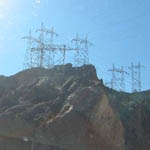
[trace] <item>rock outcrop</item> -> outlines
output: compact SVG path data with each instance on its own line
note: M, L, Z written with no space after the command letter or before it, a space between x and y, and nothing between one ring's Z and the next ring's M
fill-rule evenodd
M146 100L142 97L137 100L137 95L135 95L124 93L119 93L105 87L102 81L97 78L96 69L91 65L85 65L81 67L72 67L71 63L63 66L57 66L52 69L36 68L28 69L10 77L1 76L0 79L0 150L80 150L139 150L135 144L142 140L147 147L140 147L144 150L149 150L148 141L144 141L142 138L146 140L150 134L143 135L144 133L150 131L145 121L146 126L141 126L143 114L145 110L140 108L147 106L142 103L136 103L143 100L146 104L150 96L150 94L146 92ZM133 128L138 136L137 140L132 132Z

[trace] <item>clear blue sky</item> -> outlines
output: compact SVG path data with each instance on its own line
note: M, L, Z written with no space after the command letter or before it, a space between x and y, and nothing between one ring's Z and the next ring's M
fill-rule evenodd
M90 62L96 66L99 77L109 81L112 75L106 71L112 67L112 63L116 64L116 67L123 65L127 68L131 62L138 63L139 60L147 68L142 71L143 89L147 89L150 88L150 61L149 63L150 55L150 0L40 0L0 0L0 74L5 75L12 75L22 70L26 45L25 41L21 40L21 37L26 35L30 28L34 30L40 26L41 22L44 22L45 26L49 27L54 26L56 30L61 36L62 40L66 41L70 40L78 32L82 36L88 33L90 39L95 46L90 48ZM127 77L127 89L131 88L131 81L129 77Z

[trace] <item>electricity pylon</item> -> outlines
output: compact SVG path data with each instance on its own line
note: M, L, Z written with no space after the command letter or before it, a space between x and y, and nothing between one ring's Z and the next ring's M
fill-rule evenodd
M129 75L129 73L125 71L123 66L122 65L121 69L118 69L118 73L122 74L121 75L120 79L119 77L120 85L120 91L125 91L125 75Z
M83 55L84 58L83 63L85 64L89 64L89 46L93 46L93 44L88 40L88 36L86 35L85 39L81 40L81 44L84 44L84 48Z
M140 62L136 65L135 66L132 62L131 65L132 66L128 68L131 70L131 74L132 76L131 75L132 79L132 92L141 92L142 88L141 73L141 68L145 68L146 67L142 66Z
M44 60L45 61L44 57L47 57L45 56L46 54L47 47L45 41L46 43L45 37L45 33L46 35L48 31L45 27L44 29L44 25L42 22L41 27L42 28L40 28L35 31L38 33L39 31L40 34L38 39L39 39L37 42L38 46L35 48L31 50L38 51L39 55L38 57L39 59L39 67L44 67L44 62L45 64Z
M48 61L47 59L48 68L50 68L54 67L54 66L56 62L54 61L56 61L55 58L57 54L58 50L58 48L55 43L54 40L54 38L60 36L54 31L54 27L50 28L52 29L46 31L46 34L49 35L50 35L50 41L48 41L47 50L48 50L47 53L48 53L47 57Z
M56 65L62 64L64 65L66 61L66 54L70 51L72 51L75 56L75 58L74 62L76 66L79 66L85 64L89 64L88 48L92 45L89 41L87 36L86 35L85 39L81 39L78 34L76 36L73 40L72 38L72 43L75 43L75 47L70 47L65 44L59 44L55 43L55 37L58 37L58 34L55 32L53 27L50 29L45 28L43 23L42 23L40 28L37 29L36 32L39 36L36 38L35 38L31 35L31 31L30 31L28 36L22 38L28 40L28 46L27 48L28 54L25 61L27 69L28 68L36 67L40 67L53 68L55 64Z
M75 46L74 50L76 51L75 55L74 62L76 66L80 66L85 64L89 64L89 53L88 55L89 44L91 47L92 43L90 43L87 36L86 35L85 39L81 39L79 36L79 35L78 33L74 39L73 38L71 42L75 44Z
M116 68L114 64L113 63L113 68L108 70L108 71L112 72L112 78L110 82L109 82L105 84L110 84L112 89L117 89L115 90L119 89L119 91L125 91L125 75L129 75L128 72L125 71L123 66L122 65L121 69Z
M81 58L80 54L81 46L80 48L81 40L78 33L77 33L76 37L74 39L73 38L71 42L74 43L75 43L75 50L76 52L74 58L74 63L76 66L80 66L81 62L81 59L80 56Z
M55 36L58 37L59 35L54 31L54 27L50 28L52 29L46 31L46 34L50 34L50 43L51 45L55 43L52 42L54 42L54 38Z
M38 38L33 38L30 31L29 36L25 37L22 38L28 40L28 45L27 49L28 53L27 58L25 61L25 63L28 65L25 67L29 68L36 67L53 67L55 63L54 61L55 57L56 49L54 42L54 36L58 36L59 35L55 33L53 28L50 30L49 30L45 28L43 23L42 23L40 28L36 30L36 33L40 33ZM46 37L50 34L50 38ZM30 63L28 63L29 61L27 60L30 60Z
M61 52L62 56L59 61L60 61L60 63L64 65L66 60L66 53L69 51L76 51L76 49L69 47L68 46L64 44L65 45L57 45L58 51Z
M27 40L27 50L25 56L24 64L24 68L32 68L33 66L33 52L30 50L34 47L32 47L34 42L37 40L32 36L32 33L30 29L29 34L29 35L21 38Z
M110 84L112 89L116 89L115 85L116 86L117 77L116 79L116 73L115 75L116 69L114 64L113 63L113 68L108 70L108 71L112 72L112 77L111 82L108 83Z

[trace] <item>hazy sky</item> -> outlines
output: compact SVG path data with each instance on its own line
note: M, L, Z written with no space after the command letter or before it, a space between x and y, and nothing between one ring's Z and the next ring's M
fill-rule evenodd
M143 89L147 89L150 88L150 65L149 61L150 57L150 0L40 0L0 0L0 74L5 75L12 75L22 70L26 45L25 41L21 40L21 37L27 35L30 28L34 31L36 28L40 27L41 22L44 22L45 26L48 27L54 26L56 31L61 35L60 38L63 41L68 41L72 39L77 32L82 36L88 34L89 38L94 45L94 46L90 48L90 62L96 66L99 77L107 81L111 80L111 74L106 71L112 67L113 62L118 67L124 65L127 71L132 61L136 64L140 61L146 68L142 70ZM126 83L127 89L131 89L131 77L127 76Z

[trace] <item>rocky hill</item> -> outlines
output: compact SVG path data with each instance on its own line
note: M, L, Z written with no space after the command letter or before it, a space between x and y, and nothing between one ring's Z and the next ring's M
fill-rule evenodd
M81 67L74 67L70 64L63 66L56 66L52 69L36 68L28 69L10 77L0 76L0 150L78 150L150 150L150 144L149 140L150 136L150 118L149 114L150 110L150 91L131 94L121 92L117 92L104 86L102 80L99 80L96 74L96 69L91 65L85 65Z

